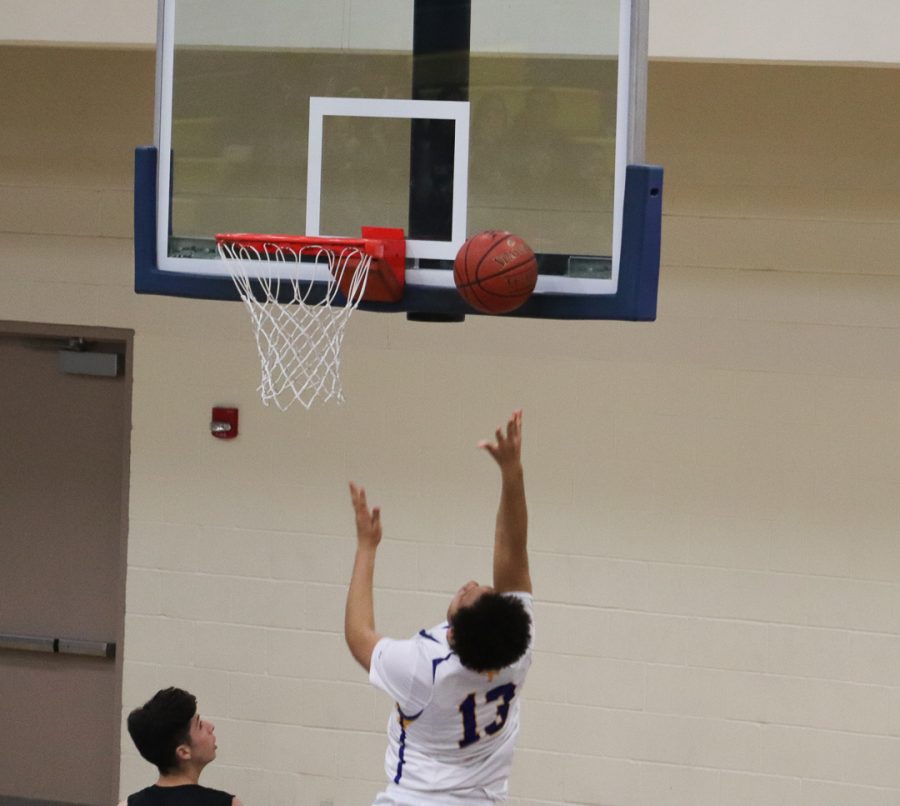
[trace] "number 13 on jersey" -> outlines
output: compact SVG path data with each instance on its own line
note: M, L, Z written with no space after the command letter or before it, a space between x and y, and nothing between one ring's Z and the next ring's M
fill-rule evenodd
M514 683L506 683L487 691L485 695L485 701L489 703L497 701L494 721L483 728L485 734L492 735L499 731L506 722L511 701L515 695L516 687ZM464 748L480 740L481 736L479 732L476 717L476 694L473 692L468 695L458 707L462 717L463 737L459 742L459 747Z

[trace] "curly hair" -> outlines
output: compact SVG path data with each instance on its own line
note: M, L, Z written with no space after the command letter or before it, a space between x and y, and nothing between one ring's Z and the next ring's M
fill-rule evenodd
M190 723L196 713L197 702L195 696L179 688L170 687L159 691L144 705L131 711L127 719L127 725L130 736L142 757L156 766L163 775L178 769L176 750L179 745L189 743Z
M471 605L457 610L450 622L452 629L452 647L465 667L477 672L495 671L515 663L526 653L530 640L531 620L521 601L513 596L490 592L482 595Z

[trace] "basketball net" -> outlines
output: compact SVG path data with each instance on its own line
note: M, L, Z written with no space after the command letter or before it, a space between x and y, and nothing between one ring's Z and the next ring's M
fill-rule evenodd
M239 294L250 316L261 365L260 393L264 406L272 403L283 412L297 401L308 409L315 400L343 402L340 367L340 351L346 325L365 293L372 256L356 246L295 245L262 241L256 245L218 240L219 255L227 265ZM312 279L302 280L296 277L301 266L308 273L312 269ZM345 296L345 304L335 304L340 291ZM301 256L308 259L301 264Z

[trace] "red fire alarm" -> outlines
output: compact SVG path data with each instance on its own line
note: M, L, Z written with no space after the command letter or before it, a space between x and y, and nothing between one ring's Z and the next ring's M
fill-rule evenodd
M238 434L238 409L226 407L213 407L210 425L210 432L215 438L222 439L234 439Z

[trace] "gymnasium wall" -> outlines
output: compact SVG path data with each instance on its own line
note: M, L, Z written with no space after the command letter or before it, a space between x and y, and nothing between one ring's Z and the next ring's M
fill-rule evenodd
M378 627L399 636L439 621L459 583L488 576L498 474L475 446L515 407L523 406L538 640L511 786L513 806L575 803L626 806L886 806L900 799L900 545L900 193L898 80L892 69L654 63L650 71L648 158L667 167L659 320L653 324L533 322L472 317L463 325L413 325L400 316L355 314L344 347L346 405L284 414L261 407L254 390L258 370L250 331L239 305L133 295L130 216L132 147L152 141L153 55L143 50L0 48L4 122L0 135L0 319L134 328L132 459L123 712L166 684L190 688L217 729L220 756L203 781L238 793L246 804L366 804L382 783L383 732L391 704L369 686L342 643L342 610L354 545L346 480L364 483L382 508L386 535L376 575ZM211 405L239 405L242 435L232 443L213 440L207 431ZM154 779L125 738L121 788L126 794Z
M650 0L650 53L653 58L682 59L709 59L900 64L900 43L894 33L900 28L900 6L893 0L822 0L786 3L781 0L756 0L752 3L735 0ZM149 0L0 0L3 21L0 42L149 46L156 42L157 2ZM521 24L529 15L509 14L504 25L522 25L523 36L538 29L543 37L552 36L555 16L570 14L586 19L597 12L598 0L557 0L548 14L530 26ZM401 5L400 0L343 0L339 16L345 20L343 37L351 35L352 23L364 19L363 26L371 30ZM321 4L314 0L284 0L286 7L298 10L298 15L317 30L318 41L327 40L331 31L319 24ZM183 7L206 16L210 28L229 16L229 6L239 0L194 0ZM386 40L406 35L408 31L385 32ZM540 15L547 4L534 4L533 13ZM494 4L501 12L515 7L508 4ZM476 13L485 13L486 4L475 4ZM596 48L597 42L585 42L586 48ZM403 6L412 7L412 0L402 0ZM559 47L571 48L571 40Z

